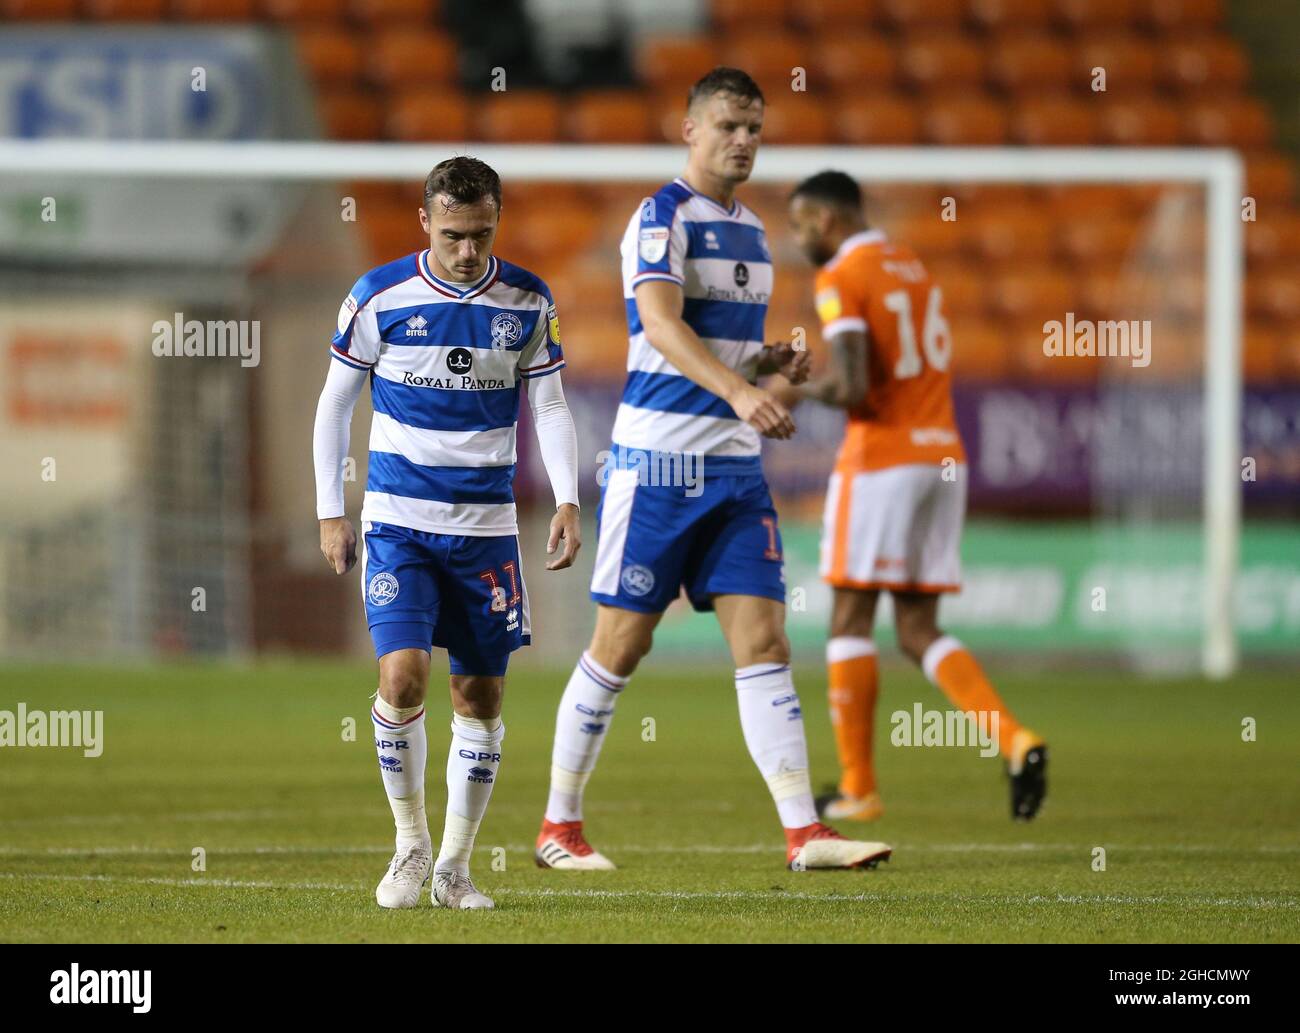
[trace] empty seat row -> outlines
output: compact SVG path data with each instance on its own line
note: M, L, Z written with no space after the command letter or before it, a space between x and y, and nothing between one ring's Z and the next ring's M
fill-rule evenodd
M1105 69L1105 87L1110 93L1158 88L1179 92L1239 92L1248 81L1249 61L1240 43L1225 34L1184 37L1159 43L1131 34L1088 35L1072 38L1017 30L988 40L957 32L927 33L895 39L869 32L843 32L814 36L750 31L717 37L648 37L637 50L636 68L641 80L656 89L684 89L710 67L721 63L742 66L766 88L787 90L798 68L809 90L831 90L870 85L900 85L923 91L982 84L1011 93L1045 89L1094 90L1101 82L1094 70Z

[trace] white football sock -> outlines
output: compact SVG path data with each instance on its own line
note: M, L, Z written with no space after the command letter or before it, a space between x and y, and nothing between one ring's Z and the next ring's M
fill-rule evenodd
M810 783L808 757L800 704L793 682L790 664L760 663L735 670L735 679L743 734L752 757L768 784L784 828L800 828L816 822L817 817Z
M425 811L425 796L424 783L427 749L423 704L407 708L394 707L377 695L371 713L382 779L394 817L396 828L396 848L399 852L418 843L430 843L430 838Z
M434 870L453 870L468 875L470 858L479 826L488 805L499 767L504 728L500 718L479 719L453 714L452 737L447 766L448 802L441 849Z
M585 786L593 770L610 725L618 696L627 683L629 678L613 675L596 662L588 652L584 652L574 669L558 707L552 761L550 789L545 816L551 822L582 821L582 799Z

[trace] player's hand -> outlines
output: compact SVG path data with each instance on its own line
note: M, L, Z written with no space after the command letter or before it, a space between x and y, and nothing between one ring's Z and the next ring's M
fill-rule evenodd
M754 427L764 436L783 440L791 437L795 432L795 424L787 408L769 392L754 385L743 382L726 399L740 419Z
M320 520L320 548L331 568L337 575L347 573L354 566L356 559L356 537L353 527L345 516Z
M804 382L808 377L811 370L811 354L805 349L797 349L791 342L777 342L766 346L759 363L758 370L759 376L779 372L791 383L796 385Z
M777 401L791 411L804 399L802 393L783 375L766 382L765 388Z
M571 566L581 545L579 511L577 506L567 503L561 505L552 519L547 547L547 555L554 554L562 541L563 549L560 555L546 564L546 570L560 570Z

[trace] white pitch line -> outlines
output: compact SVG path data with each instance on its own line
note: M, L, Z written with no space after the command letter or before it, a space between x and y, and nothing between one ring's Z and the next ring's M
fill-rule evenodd
M674 900L739 900L885 903L951 901L970 904L1026 905L1045 904L1094 905L1100 904L1234 907L1262 910L1299 908L1299 901L1181 895L1174 897L1095 895L985 895L938 893L934 894L761 892L739 890L717 891L610 890L594 889L518 889L506 887L491 890L497 895L532 898L580 898L613 899L644 898ZM93 875L47 875L32 873L0 873L0 879L31 881L87 882L156 885L183 888L314 890L361 892L369 889L368 885L356 883L285 882L221 879L186 879Z
M246 889L293 889L358 891L365 888L362 884L307 882L286 883L254 880L212 879L180 879L157 877L112 876L95 874L79 875L29 873L0 873L0 879L31 881L92 882L171 886L186 888L196 887Z
M1067 853L1088 852L1100 845L1114 852L1224 853L1236 855L1300 854L1300 846L1280 845L1241 846L1206 844L1051 844L1035 843L1001 844L992 843L904 844L894 847L896 853ZM0 846L0 856L104 857L121 856L190 856L193 846L159 847L135 844L112 846L62 847L33 848ZM208 855L379 855L389 853L389 847L381 845L254 845L204 848ZM759 844L718 845L712 844L671 845L602 844L609 853L650 854L759 854L781 851L779 843ZM533 853L534 844L506 844L503 849L515 853ZM484 842L478 845L480 851L489 851L503 845Z

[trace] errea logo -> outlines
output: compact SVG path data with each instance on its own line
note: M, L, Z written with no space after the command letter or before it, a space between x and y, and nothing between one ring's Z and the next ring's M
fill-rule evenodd
M427 320L420 314L418 313L405 321L408 328L406 335L408 337L428 337L427 324Z

